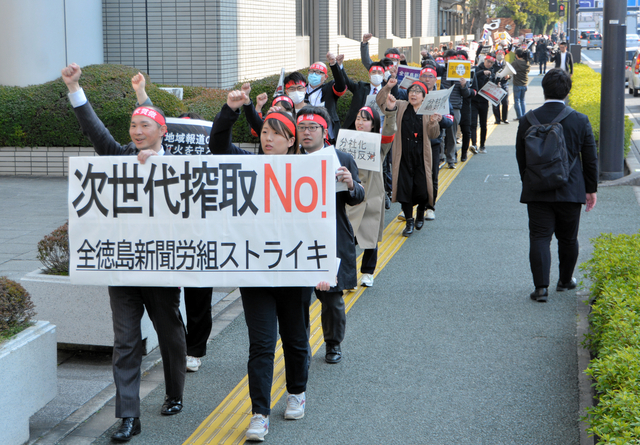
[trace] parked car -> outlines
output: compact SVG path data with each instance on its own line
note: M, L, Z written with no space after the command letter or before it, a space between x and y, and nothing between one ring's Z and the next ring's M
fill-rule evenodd
M591 48L598 48L602 49L602 36L599 32L595 31L580 31L580 45L588 49Z
M631 94L635 97L640 96L640 50L636 49L636 50L631 60L627 61L626 64L625 77L627 77L629 94Z
M639 46L640 36L637 34L626 34L626 50L625 48L626 55L625 59L630 60L634 59L634 55L638 49L640 45Z

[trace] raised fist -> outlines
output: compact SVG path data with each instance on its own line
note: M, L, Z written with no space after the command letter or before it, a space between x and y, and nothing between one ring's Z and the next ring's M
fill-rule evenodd
M333 53L329 52L328 52L326 56L327 60L331 66L335 65L336 61L336 57Z
M370 33L366 33L363 35L362 42L362 43L366 43L374 36Z
M80 89L79 83L78 82L82 72L79 66L75 63L71 63L71 64L61 70L63 80L67 86L70 92L74 92Z
M227 104L231 109L235 111L239 109L243 105L247 99L247 97L243 91L237 90L229 92L227 100Z
M389 85L392 89L397 83L397 78L393 77L392 77L387 81L387 85Z
M388 111L394 110L396 108L396 104L397 100L392 94L388 94L385 106Z
M139 72L134 76L133 76L131 80L132 86L134 90L136 93L140 91L145 91L146 81L145 77Z
M344 61L345 56L343 55L345 54L341 54L336 57L336 62L340 65L342 65Z
M262 93L256 97L256 108L257 110L261 110L268 100L268 96L266 92L265 92L263 93Z
M406 61L406 57L402 52L400 55L400 61Z

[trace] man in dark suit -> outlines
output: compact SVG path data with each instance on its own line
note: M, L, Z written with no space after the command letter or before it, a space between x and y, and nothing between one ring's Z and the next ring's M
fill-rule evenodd
M562 41L559 45L559 51L555 52L551 60L555 63L555 68L561 68L571 76L573 75L573 65L572 54L569 52L567 52L567 43Z
M322 302L321 319L326 348L325 362L332 364L340 363L342 357L341 344L345 336L346 318L343 290L355 288L357 283L356 255L354 233L346 213L346 205L354 206L361 203L364 199L364 189L360 183L357 166L352 156L346 153L336 150L341 165L336 173L338 182L346 183L347 190L336 192L336 219L337 255L340 261L336 285L325 291L316 290L316 296ZM298 142L305 153L313 153L323 148L327 133L329 116L325 109L321 107L306 106L298 113L297 124Z
M535 290L530 296L534 301L547 302L550 279L550 243L554 232L558 242L559 270L559 278L556 291L563 291L575 288L577 283L573 273L578 258L579 248L577 238L582 204L586 204L586 212L595 207L598 175L596 146L590 123L586 115L574 111L561 121L568 154L568 164L573 166L570 170L567 184L551 191L537 192L531 190L531 183L526 171L527 163L525 145L526 132L532 126L527 117L520 119L516 142L516 155L523 186L520 202L527 204L529 219L530 243L530 262ZM544 105L528 113L533 113L541 124L551 123L565 108L564 100L568 95L571 88L571 78L563 69L552 69L544 76L542 83L545 99Z
M186 346L184 325L179 311L180 289L175 287L108 286L114 331L113 372L116 389L116 417L123 419L121 426L112 436L112 440L125 442L141 432L140 415L140 368L143 352L140 325L141 318L146 310L156 330L163 363L166 389L165 401L161 409L162 415L172 415L181 412L186 368ZM79 84L81 73L79 65L72 64L62 70L62 77L69 90L69 98L84 134L90 139L98 155L136 155L139 162L144 163L150 156L171 154L163 149L162 138L167 130L164 115L160 109L150 106L136 108L131 118L130 129L131 142L125 146L117 143L95 113Z

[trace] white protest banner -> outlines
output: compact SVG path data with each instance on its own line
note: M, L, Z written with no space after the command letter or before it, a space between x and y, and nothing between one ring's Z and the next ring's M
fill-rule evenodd
M153 156L141 165L134 156L72 157L69 163L69 225L70 275L73 284L129 286L183 286L187 287L272 286L314 286L321 281L336 282L336 232L334 178L334 160L328 156L232 156Z
M507 94L507 92L492 82L487 82L483 88L478 92L478 94L490 101L494 106L498 106L502 100Z
M418 78L414 78L409 76L405 76L398 86L401 89L408 89L414 82L418 80Z
M435 114L446 115L450 113L449 103L449 99L454 87L454 86L444 90L432 91L427 94L422 104L416 114L423 115L431 115Z
M351 130L340 129L338 135L336 142L336 149L349 154L355 159L358 169L373 171L380 171L380 167L381 163L380 158L381 134L377 133Z
M171 151L172 154L189 155L196 155L211 154L209 147L209 137L212 125L211 121L193 119L177 118L166 118L167 132L163 139L163 146Z

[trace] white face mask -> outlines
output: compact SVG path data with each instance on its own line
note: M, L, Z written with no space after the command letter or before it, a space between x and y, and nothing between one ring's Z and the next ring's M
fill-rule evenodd
M383 80L383 75L378 74L374 74L370 76L371 84L375 86L377 86L381 84Z
M290 98L296 105L299 104L304 101L305 96L305 92L300 91L296 91L288 94Z
M399 63L397 60L394 60L393 63L393 65L397 67Z
M387 71L384 72L384 80L388 81L391 76L391 72L387 70Z

